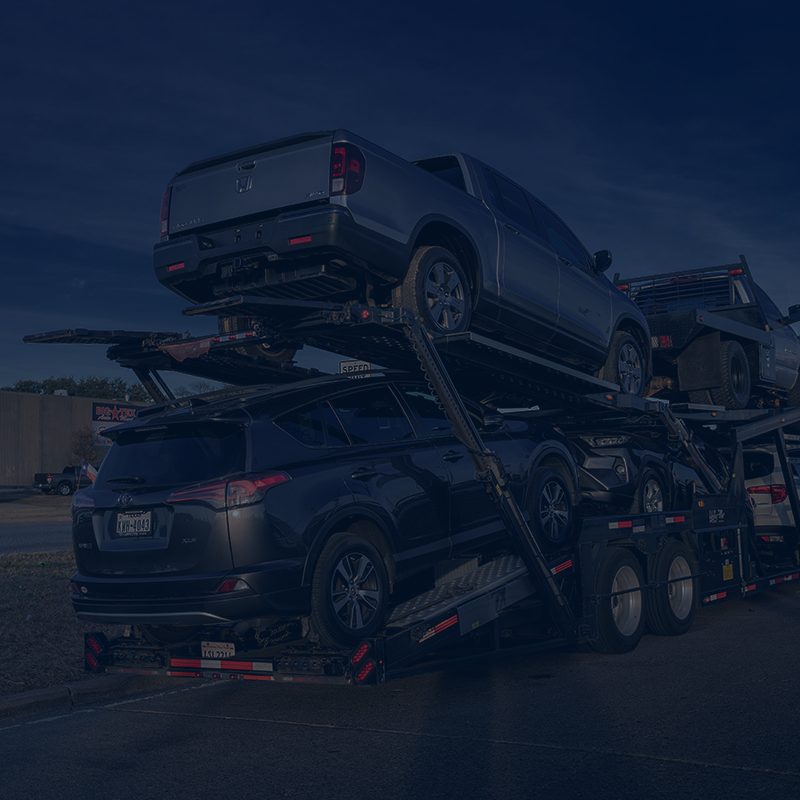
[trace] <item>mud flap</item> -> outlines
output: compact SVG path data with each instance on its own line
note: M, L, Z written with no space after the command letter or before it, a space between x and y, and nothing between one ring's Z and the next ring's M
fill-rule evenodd
M677 359L679 390L688 391L707 389L721 385L722 379L720 357L720 333L716 330L695 338L682 352Z

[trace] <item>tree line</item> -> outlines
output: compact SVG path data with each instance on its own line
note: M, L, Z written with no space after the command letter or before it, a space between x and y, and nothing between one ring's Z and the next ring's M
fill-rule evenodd
M120 402L151 403L152 400L140 382L127 382L121 378L112 378L96 376L77 378L69 376L51 377L41 380L21 379L12 385L4 387L0 390L49 395L65 392L68 396L89 397L100 400L111 400ZM215 388L213 384L202 381L195 381L186 386L181 386L174 390L176 395L182 397L209 391Z

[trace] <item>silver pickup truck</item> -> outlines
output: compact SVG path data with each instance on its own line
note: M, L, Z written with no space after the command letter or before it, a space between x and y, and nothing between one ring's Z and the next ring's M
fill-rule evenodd
M476 159L460 153L429 158L411 163L343 129L295 136L194 163L176 174L165 191L161 212L161 239L154 249L155 271L161 283L193 302L207 302L235 294L297 299L351 299L380 304L401 304L417 312L434 335L475 330L617 382L626 392L643 393L650 375L650 336L645 316L603 274L612 261L608 250L591 255L557 215L518 184ZM292 357L285 351L275 350L274 358Z

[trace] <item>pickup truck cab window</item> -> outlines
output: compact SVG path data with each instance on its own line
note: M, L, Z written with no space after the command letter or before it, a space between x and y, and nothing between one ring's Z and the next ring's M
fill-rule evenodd
M525 191L515 184L492 170L487 170L487 175L490 191L490 201L494 207L502 212L512 221L520 225L527 233L542 237L542 232L535 218L527 201Z
M390 389L384 385L332 398L330 402L347 433L352 444L359 445L376 444L410 440L414 438L413 430L409 421Z
M589 273L594 273L592 258L576 237L560 219L542 203L531 198L537 218L541 221L546 233L548 241L561 259L582 270Z

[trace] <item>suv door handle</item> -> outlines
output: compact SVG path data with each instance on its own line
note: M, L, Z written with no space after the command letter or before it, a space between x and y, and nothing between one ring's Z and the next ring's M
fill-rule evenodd
M520 231L509 223L504 223L504 227L513 234L515 235L519 235Z
M448 450L442 457L443 460L447 462L455 462L460 460L463 458L463 454L453 450Z
M354 470L351 475L351 478L357 480L364 480L376 477L379 473L375 470L369 467L359 467Z

